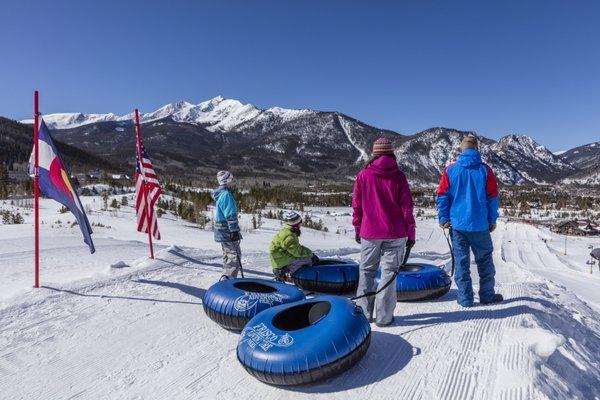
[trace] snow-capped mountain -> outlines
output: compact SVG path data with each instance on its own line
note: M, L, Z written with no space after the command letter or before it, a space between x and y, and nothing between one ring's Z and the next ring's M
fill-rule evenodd
M374 139L383 135L389 137L394 143L399 164L414 184L431 184L437 182L444 166L456 159L460 142L468 132L445 128L432 128L411 136L406 136L373 127L341 113L288 109L275 107L264 110L232 99L225 99L220 96L198 104L181 101L165 105L154 112L141 114L145 144L158 166L170 173L194 176L211 173L218 169L231 168L246 176L304 180L318 178L339 180L354 176L362 161L367 159ZM499 180L505 184L552 183L583 171L570 160L576 153L569 151L558 157L528 136L508 135L497 141L480 136L482 158L493 167ZM45 114L44 119L58 139L108 158L133 160L134 136L131 115L101 114L75 114Z
M217 97L197 105L182 101L166 105L153 112L142 115L144 141L157 165L175 174L197 175L212 170L227 168L237 169L242 175L253 176L301 179L312 175L329 179L335 177L343 179L355 173L357 160L365 158L372 142L382 131L339 113L304 110L294 110L275 107L264 110L237 101ZM98 122L98 116L89 119L90 123L84 125L85 115L69 126L64 116L45 115L44 118L52 128L56 137L108 158L131 159L134 136L133 121L124 117L105 118ZM402 136L387 132L395 137Z
M183 101L168 104L153 112L141 114L141 123L147 123L169 117L174 121L201 125L210 131L219 131L224 132L233 130L237 126L249 121L274 117L278 118L284 121L305 114L310 114L311 110L295 110L276 107L265 110L261 110L250 104L243 104L237 100L231 99L224 99L221 95L196 105ZM69 129L100 122L133 122L133 113L119 116L113 113L103 114L58 113L44 115L44 120L50 129ZM28 119L20 122L28 124L32 124L34 120Z
M414 182L424 184L429 183L439 178L444 167L456 160L459 154L460 143L465 135L475 133L437 127L429 129L413 136L400 143L396 151L396 155L400 164ZM480 137L480 148L483 160L492 166L499 180L507 184L521 184L527 181L520 172L492 151L491 147L495 142L484 137Z
M560 158L565 161L576 167L585 169L592 167L600 168L600 141L573 148L561 154Z
M119 116L113 113L103 114L64 113L53 113L55 114L42 115L44 120L49 129L68 129L100 122L115 121L124 121L131 120L131 116ZM33 119L26 119L19 122L26 124L33 124Z
M503 137L491 146L490 150L517 170L527 180L536 183L545 183L552 182L570 175L576 172L576 168L569 164L563 161L560 157L555 155L542 145L536 142L528 136L511 134Z
M560 155L561 159L579 169L581 171L564 180L565 183L575 183L587 185L596 185L600 184L600 142L595 142L593 143L577 147L564 152Z

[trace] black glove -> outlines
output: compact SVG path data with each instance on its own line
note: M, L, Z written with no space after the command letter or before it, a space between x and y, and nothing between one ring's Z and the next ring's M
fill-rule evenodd
M355 241L359 244L361 244L361 238L359 234L357 232L355 235Z
M409 240L411 239L407 240L405 247L404 256L402 263L402 265L405 265L407 262L412 248L415 244L415 240Z
M313 265L318 264L320 260L318 256L317 255L313 253L313 254L311 258Z
M286 274L283 268L279 268L281 269L273 269L274 279L279 282L285 283L286 281Z
M230 240L234 242L241 240L240 232L239 231L235 231L230 233Z

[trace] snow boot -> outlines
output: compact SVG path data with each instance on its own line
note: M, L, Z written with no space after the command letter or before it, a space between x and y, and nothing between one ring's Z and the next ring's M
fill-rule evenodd
M222 275L219 280L219 282L229 279L229 276L225 275Z
M392 318L389 322L384 324L382 323L377 323L376 321L375 325L378 327L387 327L391 325L395 322L395 317L392 317Z
M493 295L493 297L488 301L480 301L480 303L484 305L486 304L490 304L502 302L504 300L502 295L498 293L497 293Z

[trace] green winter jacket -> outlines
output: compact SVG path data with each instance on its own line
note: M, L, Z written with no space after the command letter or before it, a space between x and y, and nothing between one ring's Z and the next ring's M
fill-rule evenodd
M289 226L285 226L272 240L269 251L271 264L274 269L279 269L288 265L298 259L311 257L313 253L310 249L300 245L298 236L293 232Z

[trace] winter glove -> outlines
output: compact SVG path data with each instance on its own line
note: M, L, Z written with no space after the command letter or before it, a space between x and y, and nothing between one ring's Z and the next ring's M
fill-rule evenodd
M311 256L311 260L313 264L313 265L318 264L320 260L318 256L317 255L313 253L312 258Z
M415 240L410 240L409 238L406 243L406 251L410 251L414 246L416 242Z
M494 231L496 228L496 224L489 224L489 231L490 233Z
M242 240L241 239L241 237L239 231L235 231L230 233L230 240L234 242Z
M361 244L361 238L359 234L357 232L355 235L355 241L359 244Z
M279 282L285 283L286 279L286 274L283 268L279 269L273 269L274 279Z
M445 222L440 224L440 227L443 229L449 229L451 226L450 222L448 221Z

